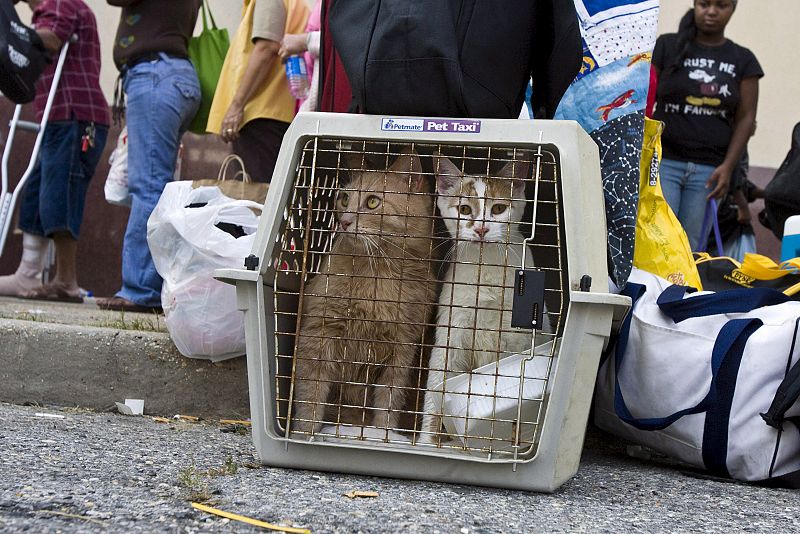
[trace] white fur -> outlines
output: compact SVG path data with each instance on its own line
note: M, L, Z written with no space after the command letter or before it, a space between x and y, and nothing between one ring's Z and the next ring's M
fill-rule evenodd
M495 216L491 211L493 205L510 201L486 198L487 185L482 179L463 175L447 159L441 159L440 168L450 175L443 180L439 175L437 204L449 233L456 243L451 255L438 304L434 347L431 353L423 420L421 442L430 444L441 427L441 408L446 387L441 387L446 373L464 373L502 358L531 348L532 331L511 328L511 312L513 300L515 271L521 266L521 253L526 253L526 267L534 266L531 255L518 226L524 211L524 188L519 181L515 186L510 208ZM471 182L479 198L465 200L477 207L470 216L459 215L457 207L450 206L462 187ZM483 238L474 230L486 226L489 230ZM545 309L544 330L550 332L550 324ZM450 178L458 176L456 182Z

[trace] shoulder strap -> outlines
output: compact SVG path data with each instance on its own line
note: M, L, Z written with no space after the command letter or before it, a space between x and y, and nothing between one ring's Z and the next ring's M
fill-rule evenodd
M710 226L714 227L713 228L718 256L724 256L723 243L719 227L717 202L714 198L710 198L706 204L703 222L701 229L701 240L698 246L698 252L706 251L709 237Z
M745 313L761 307L780 304L791 301L790 297L777 290L769 288L750 288L734 289L701 295L687 299L683 298L686 293L695 290L684 286L673 285L664 290L657 300L660 310L677 323L687 319L727 313Z

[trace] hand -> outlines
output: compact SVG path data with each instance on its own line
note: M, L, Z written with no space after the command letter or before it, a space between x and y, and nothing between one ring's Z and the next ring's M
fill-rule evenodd
M716 167L706 184L706 189L712 189L710 193L708 194L707 199L715 198L718 201L722 201L727 195L731 179L732 171L724 165Z
M278 52L281 59L283 61L289 56L303 53L307 51L307 35L305 32L300 34L285 34L280 44L279 52Z
M221 126L221 131L220 136L223 141L227 143L234 141L239 137L239 131L243 117L243 107L235 104L231 104L223 119Z
M748 207L737 206L737 221L742 225L746 225L751 223L751 215L750 211Z

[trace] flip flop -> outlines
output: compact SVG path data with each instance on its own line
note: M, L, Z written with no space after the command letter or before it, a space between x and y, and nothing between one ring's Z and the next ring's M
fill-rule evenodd
M83 303L84 301L83 297L70 294L67 290L60 286L50 285L45 285L32 289L21 297L26 299L59 302L72 303Z
M154 306L140 305L119 296L115 296L107 298L99 298L95 301L99 308L104 310L128 312L143 313L150 313L163 314L163 308L160 306Z

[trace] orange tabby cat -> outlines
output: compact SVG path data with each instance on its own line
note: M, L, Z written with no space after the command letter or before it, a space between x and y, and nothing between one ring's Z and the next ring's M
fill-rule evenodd
M336 196L337 233L320 273L305 286L294 370L293 432L318 432L324 422L341 421L341 405L359 414L350 424L369 425L382 429L396 429L409 389L418 385L414 372L419 360L420 347L436 301L436 277L431 262L433 246L433 197L423 176L418 155L411 151L400 155L387 171L355 170ZM361 157L347 160L351 168L361 168Z

